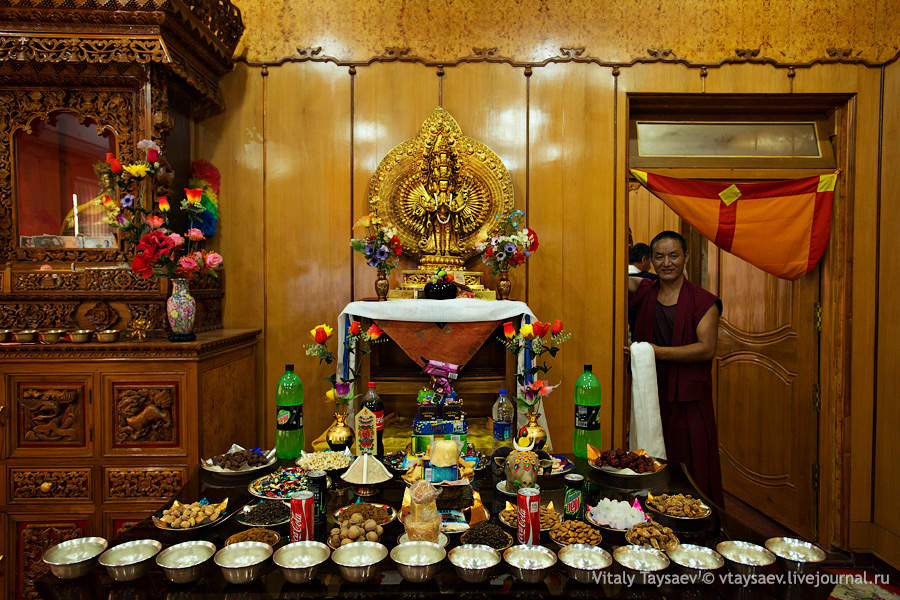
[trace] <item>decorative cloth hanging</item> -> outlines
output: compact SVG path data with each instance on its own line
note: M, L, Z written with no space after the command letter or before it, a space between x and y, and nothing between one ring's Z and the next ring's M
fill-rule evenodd
M753 183L730 183L673 178L635 169L630 170L641 184L717 246L780 278L794 280L802 277L814 269L824 251L830 236L833 198L838 172L799 179Z

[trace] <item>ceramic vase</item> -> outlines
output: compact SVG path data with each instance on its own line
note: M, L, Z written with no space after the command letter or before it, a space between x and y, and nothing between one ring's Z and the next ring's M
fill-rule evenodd
M376 293L378 301L386 301L389 288L389 281L387 278L387 274L385 269L378 269L375 284Z
M192 341L196 339L193 329L196 310L195 299L189 294L187 279L180 278L172 280L172 292L166 303L168 320L171 328L169 336L170 341L177 342Z
M499 300L508 300L511 287L511 283L508 276L508 269L500 269L500 278L498 282L497 295Z

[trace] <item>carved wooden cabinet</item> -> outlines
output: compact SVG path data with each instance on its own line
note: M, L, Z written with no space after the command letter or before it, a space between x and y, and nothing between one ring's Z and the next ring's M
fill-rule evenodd
M220 453L234 442L250 447L256 447L256 330L218 330L198 334L196 342L176 344L160 340L140 343L88 344L0 344L0 465L0 598L36 598L31 582L46 569L40 559L43 549L65 539L87 535L113 536L117 531L149 515L191 480L201 457Z

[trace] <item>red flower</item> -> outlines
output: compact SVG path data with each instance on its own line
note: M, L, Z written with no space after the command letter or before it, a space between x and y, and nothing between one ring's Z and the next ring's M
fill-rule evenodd
M123 170L120 160L115 157L113 153L106 153L106 161L110 168L113 174L120 174Z
M215 193L219 194L220 180L221 178L219 170L209 162L203 159L192 162L191 169L193 178L207 182Z
M394 235L389 241L390 244L395 245L400 245L400 243L399 239L397 235Z
M494 255L494 251L493 246L490 246L485 252L485 256L490 257L491 257Z
M360 322L356 321L352 321L350 325L349 332L351 335L355 335L359 334L360 330Z
M155 215L150 215L152 216L146 217L146 221L153 229L157 229L162 226L165 222L163 218Z
M539 244L538 237L535 231L528 227L527 230L528 234L529 244L527 248L529 252L535 252L538 248Z
M515 265L520 265L524 263L525 262L525 258L524 254L520 251L517 251L513 257L512 257L515 261Z
M394 251L397 256L400 256L402 253L402 247L399 243L394 246Z
M159 151L153 148L149 148L147 152L146 158L148 163L153 164L157 162L159 158Z
M133 271L144 278L150 278L153 274L153 270L152 265L153 261L147 254L136 254L131 266Z
M533 324L533 330L536 337L541 337L545 336L550 326L549 323L543 323L539 321L535 321Z
M508 321L503 324L504 334L507 339L510 339L514 337L516 333L516 329L511 321Z
M375 340L377 339L384 333L382 329L373 323L367 330L367 334L370 339Z
M551 329L551 333L554 335L558 335L563 329L563 325L562 321L558 320L555 320L553 324Z

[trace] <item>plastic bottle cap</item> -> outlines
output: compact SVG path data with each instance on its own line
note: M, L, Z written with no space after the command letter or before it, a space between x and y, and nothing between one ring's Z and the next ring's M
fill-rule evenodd
M292 363L287 363L285 366L285 371L294 371L294 364Z
M370 381L368 384L368 388L376 388L376 382L374 382Z
M507 394L507 390L506 389L502 389L500 390L499 391L499 395L505 395Z
M584 366L584 370L589 372L592 371L592 365L590 364L585 364Z

